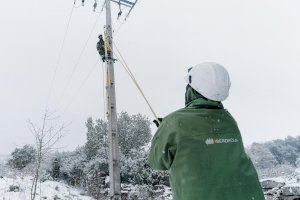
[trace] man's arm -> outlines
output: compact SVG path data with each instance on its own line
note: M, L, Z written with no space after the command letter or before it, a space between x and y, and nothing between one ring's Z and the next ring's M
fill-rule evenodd
M157 131L152 140L149 158L149 163L152 168L158 170L169 170L173 162L176 152L176 145L174 142L175 137L175 133L171 127L165 125L168 123L165 119L160 125Z

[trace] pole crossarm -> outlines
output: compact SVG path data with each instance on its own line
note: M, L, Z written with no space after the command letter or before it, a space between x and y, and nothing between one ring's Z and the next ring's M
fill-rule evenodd
M129 10L124 19L126 22L126 20L129 16L135 6L138 1L138 0L133 1L125 0L110 0L110 1L119 5L119 9L120 9L118 16L118 20L119 18L122 14L121 6L124 6L129 8Z
M126 6L131 8L132 7L136 4L136 2L132 2L125 0L118 0L120 1L116 0L110 0L113 2L121 5Z
M127 19L132 11L138 0L136 0L134 4L133 4L131 8L127 14L125 18L125 21Z
M112 2L123 5L128 7L132 7L136 4L137 0L134 2L129 1L125 0L111 0Z

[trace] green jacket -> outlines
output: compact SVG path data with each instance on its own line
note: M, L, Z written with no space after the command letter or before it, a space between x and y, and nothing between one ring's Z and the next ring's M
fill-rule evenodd
M257 173L251 161L245 152L239 129L235 121L228 111L224 109L221 103L208 100L203 97L190 87L188 85L186 95L186 107L175 112L164 118L157 131L152 141L149 159L151 167L158 170L169 170L170 174L170 181L173 193L173 200L264 200L263 193L258 178Z

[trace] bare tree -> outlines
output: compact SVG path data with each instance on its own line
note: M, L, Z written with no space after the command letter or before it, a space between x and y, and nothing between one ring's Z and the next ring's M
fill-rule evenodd
M37 188L38 181L40 180L40 175L41 167L45 159L54 148L55 144L61 139L66 132L66 128L63 124L61 125L56 124L57 117L54 117L54 113L49 113L47 109L42 118L42 122L40 126L38 126L33 123L29 120L28 122L30 131L34 136L35 140L36 152L36 160L34 172L34 177L32 182L31 193L31 200L35 200L36 196Z

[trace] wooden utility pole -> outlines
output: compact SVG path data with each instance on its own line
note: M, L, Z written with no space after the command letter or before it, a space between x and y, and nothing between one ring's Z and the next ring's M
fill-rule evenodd
M110 186L110 199L115 200L121 200L120 162L119 152L118 137L117 119L116 102L115 81L114 72L114 62L115 62L113 50L113 36L111 10L111 2L117 3L119 6L118 20L122 13L121 6L129 7L129 11L126 16L125 19L127 18L134 7L137 1L132 2L125 0L105 0L106 19L105 34L104 42L101 34L99 37L100 40L97 45L97 49L99 53L102 58L103 62L106 62L106 104L108 125L109 147L109 164Z
M113 45L112 31L111 12L110 0L106 0L106 14L105 39L107 50L106 49L107 77L106 85L107 103L107 113L109 137L109 146L110 150L109 155L109 164L110 186L110 195L111 199L116 200L120 200L121 198L120 168L119 149L118 142L117 119L116 102L115 87L114 68Z

